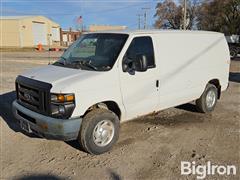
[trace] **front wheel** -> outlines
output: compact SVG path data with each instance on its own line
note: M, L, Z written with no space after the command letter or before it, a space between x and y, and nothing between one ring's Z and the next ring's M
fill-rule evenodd
M216 105L218 97L218 91L215 85L211 84L207 84L207 85L204 92L203 93L200 98L196 100L196 106L198 111L203 113L207 113L213 111Z
M101 154L110 150L117 140L119 135L119 130L120 124L119 119L116 115L116 114L106 109L104 109L98 108L91 111L83 118L82 124L81 126L79 135L78 140L80 144L87 153L98 155L96 154Z

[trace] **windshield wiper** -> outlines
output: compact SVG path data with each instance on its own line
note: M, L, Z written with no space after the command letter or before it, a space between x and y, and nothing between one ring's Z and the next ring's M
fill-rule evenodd
M62 57L59 58L64 60L62 61L64 62L59 61L59 60L53 63L54 64L59 64L64 66L65 64L66 66L66 58Z
M57 61L52 64L55 64L66 65L62 62Z
M62 63L64 66L66 63L67 59L65 57L61 56L60 59L63 59L63 62L59 62Z
M91 63L91 60L85 61L87 60L77 60L75 61L71 61L72 64L76 64L81 66L85 66L96 71L98 71L98 68Z

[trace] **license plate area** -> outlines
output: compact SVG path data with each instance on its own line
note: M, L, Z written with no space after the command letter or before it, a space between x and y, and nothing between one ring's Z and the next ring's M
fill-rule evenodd
M24 121L21 120L20 123L21 130L22 129L27 132L30 133L32 132L30 126L28 122Z

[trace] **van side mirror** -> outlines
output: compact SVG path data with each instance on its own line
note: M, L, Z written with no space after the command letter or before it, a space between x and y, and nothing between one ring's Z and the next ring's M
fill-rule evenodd
M147 63L147 59L146 55L142 54L138 54L136 57L136 58L133 63L134 68L136 71L143 72L147 71L148 67Z
M122 66L123 72L133 71L133 60L129 59L126 57L125 56L122 62Z
M137 54L139 55L136 55L136 59L133 60L126 57L125 56L122 62L122 66L123 72L129 72L133 73L135 71L143 72L147 71L148 67L147 63L147 59L146 55L141 54Z

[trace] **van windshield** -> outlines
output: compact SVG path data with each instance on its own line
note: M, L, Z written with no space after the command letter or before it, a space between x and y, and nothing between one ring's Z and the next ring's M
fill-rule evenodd
M113 66L118 56L128 37L128 34L102 33L95 33L83 35L68 48L63 54L58 61L52 64L54 65L80 69L98 71L106 71L110 70Z

